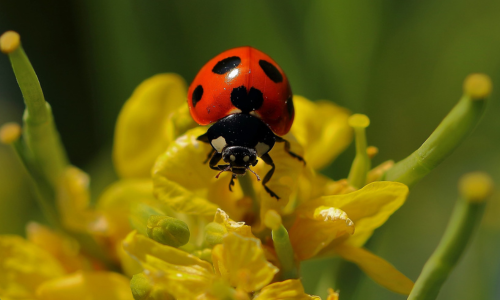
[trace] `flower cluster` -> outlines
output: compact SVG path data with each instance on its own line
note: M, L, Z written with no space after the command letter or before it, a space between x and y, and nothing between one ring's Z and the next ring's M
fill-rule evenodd
M383 181L389 177L400 178L387 170L402 170L390 161L372 169L370 160L378 150L367 146L365 131L370 119L363 115L350 115L349 111L327 101L312 102L300 96L295 96L296 117L291 131L285 138L290 141L292 150L306 158L306 165L287 154L281 145L274 146L271 153L277 169L267 186L282 197L279 201L271 197L256 178L248 175L238 178L232 192L228 190L229 176L224 173L216 180L215 172L203 163L211 149L197 140L207 129L196 125L189 115L186 103L186 86L182 78L174 74L160 74L144 81L125 104L116 125L113 158L120 180L113 184L91 206L88 175L68 163L53 123L50 109L44 98L31 66L20 45L19 35L8 31L0 40L2 52L9 54L25 98L28 113L22 130L15 124L4 125L0 134L2 142L11 144L32 176L43 209L53 228L31 222L27 227L27 239L15 236L0 236L0 298L5 299L201 299L320 299L305 292L300 279L300 262L313 258L337 255L356 264L376 282L395 292L409 295L414 283L384 260L362 247L372 235L405 201L409 191L405 180ZM356 141L356 158L346 179L335 181L317 172L332 162L351 142L354 134ZM264 174L269 167L260 163L255 168L256 173ZM338 294L330 289L328 300L338 299Z

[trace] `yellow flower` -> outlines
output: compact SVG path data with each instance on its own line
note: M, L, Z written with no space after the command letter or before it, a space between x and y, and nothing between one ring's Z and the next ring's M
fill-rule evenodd
M249 226L242 223L232 221L220 208L215 215L213 223L222 227L223 234L220 243L215 245L211 252L213 265L180 249L160 244L134 231L124 240L124 249L136 260L141 264L145 271L139 275L135 275L131 283L134 294L141 295L141 299L161 299L172 296L176 299L283 299L320 299L305 294L300 280L289 280L281 282L273 282L279 269L268 260L273 258L272 250L263 246L260 240L254 237Z
M399 293L408 294L413 286L411 281L383 259L361 248L368 238L372 235L373 231L384 223L392 213L398 209L404 202L408 193L408 189L404 184L393 182L374 182L357 191L336 195L323 196L306 202L297 208L297 218L289 230L290 237L295 253L300 260L308 259L318 255L322 256L338 254L345 259L355 263L377 282L387 288Z
M230 193L228 187L230 174L224 173L217 179L216 173L203 163L211 149L209 145L200 142L195 139L207 130L201 127L190 129L176 139L171 133L165 150L158 158L152 169L155 195L162 205L168 206L177 212L195 217L210 217L216 214L218 207L227 212L232 219L246 221L255 233L266 232L261 221L268 210L274 210L287 217L284 222L289 231L291 241L298 259L303 260L319 255L331 255L343 253L334 249L339 245L361 247L375 229L382 225L393 212L403 204L408 190L401 183L379 182L357 191L344 180L336 182L316 173L314 169L324 167L351 142L352 130L348 123L349 111L328 102L313 103L302 97L295 95L296 119L290 133L285 137L290 141L294 152L305 155L307 163L306 167L286 153L281 145L276 145L270 153L276 165L276 170L268 186L282 197L280 201L273 199L255 178L238 180ZM379 278L378 282L396 291L407 293L412 282L387 263L387 268L381 269L380 273L387 272L405 281L406 286L402 289ZM143 96L133 96L130 101L134 101L137 110L147 105L146 112L153 109L145 103L160 103L165 100L157 94L157 100L147 99ZM388 162L372 170L367 177L367 182L378 180L392 163ZM153 90L159 85L160 77L144 82L138 90ZM142 132L128 131L123 122L117 124L117 131L133 139ZM144 128L158 127L158 120L143 118L140 125ZM134 119L134 113L124 108L120 120ZM268 167L259 163L254 170L259 174L266 174ZM355 261L366 271L371 258ZM253 193L248 194L248 182ZM162 139L161 135L156 132L156 139ZM159 105L155 111L162 111ZM183 130L173 130L178 133Z
M252 292L260 289L270 282L278 271L278 269L267 261L259 239L253 238L246 238L234 233L228 233L223 239L222 244L216 245L212 252L215 270L217 274L230 283L230 285L248 292Z
M68 239L38 225L30 225L29 236L34 242L28 241L18 236L0 235L0 299L28 299L49 300L56 299L60 300L69 299L104 299L129 300L133 299L128 286L128 278L118 273L91 270L89 265L85 266L86 260L71 249ZM76 268L89 270L85 272L79 271L75 272Z
M46 103L36 76L15 32L8 32L0 37L0 48L11 60L25 100L26 110L23 129L14 124L3 126L0 140L11 145L29 171L47 219L58 231L32 222L28 227L28 240L16 236L0 235L0 298L5 299L119 299L208 299L262 300L271 299L320 299L305 293L300 279L298 262L318 256L337 255L355 263L377 282L396 292L408 294L414 284L386 261L361 247L380 225L405 202L409 187L401 183L377 181L388 173L388 177L411 184L427 173L469 129L471 122L461 122L464 110L472 118L479 117L470 109L472 100L479 103L492 91L487 77L475 75L465 86L466 94L435 135L418 150L418 155L410 157L394 166L389 161L370 171L371 159L377 151L367 148L365 132L370 120L364 115L349 116L349 111L325 101L314 103L300 96L294 97L297 114L292 130L284 138L290 142L291 150L307 160L307 166L287 153L282 145L277 145L270 153L277 167L267 186L282 198L278 202L262 186L259 175L268 174L270 167L261 163L254 168L255 176L240 177L231 193L227 172L220 177L203 163L212 148L196 140L207 130L197 126L190 117L185 103L186 89L184 81L176 74L161 74L148 79L137 88L121 112L116 128L113 156L121 180L111 186L99 199L95 207L91 206L88 175L69 164L54 124L50 106ZM350 142L353 131L350 126L355 130L356 154L347 180L335 182L319 174L315 171L329 164ZM441 150L433 152L436 137L448 132L450 127L460 133L444 142ZM129 290L129 277L108 270L118 268L132 278ZM328 300L338 300L338 294L329 289ZM430 153L431 163L422 164L423 154Z

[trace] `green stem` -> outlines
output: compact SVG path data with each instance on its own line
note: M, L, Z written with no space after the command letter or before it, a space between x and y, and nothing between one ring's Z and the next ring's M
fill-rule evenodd
M40 172L52 186L56 186L59 178L68 164L67 157L54 124L52 113L49 104L45 101L39 81L31 64L22 47L20 46L14 51L8 54L17 80L23 96L26 107L24 116L23 137L27 147L26 152L32 156L31 162L35 164L40 170Z
M61 176L69 164L66 154L55 125L50 105L46 102L39 82L35 72L26 54L20 44L16 48L5 51L5 46L11 41L3 35L0 39L0 47L4 53L8 54L14 72L23 96L26 107L23 119L23 140L17 140L12 143L13 147L29 174L35 187L36 197L46 220L55 228L64 232L76 239L80 244L85 252L100 260L111 269L116 269L114 264L100 248L92 237L86 234L71 232L62 227L59 216L56 203L56 191Z
M457 202L446 230L437 248L426 263L411 293L407 300L429 300L436 299L441 287L456 264L458 260L464 251L470 239L475 228L479 223L483 214L485 203L470 202L460 198Z
M409 156L396 164L386 173L385 180L401 182L411 186L420 180L452 153L457 147L473 129L480 119L485 109L486 103L483 99L472 99L469 95L464 95L447 116L443 120L421 147Z
M291 279L295 279L299 278L298 266L296 262L294 257L294 253L289 237L288 233L284 226L280 225L277 229L272 229L272 236L274 247L278 257L281 264L282 278L284 280Z
M22 140L16 140L11 145L14 151L25 168L30 178L36 194L35 200L36 199L45 218L50 225L58 229L62 229L55 206L52 204L55 197L54 191L49 183L33 168L33 164L30 162L30 158L27 154L26 148Z
M367 149L367 145L365 129L364 127L354 127L355 135L356 150L356 154L348 176L348 181L350 185L358 189L363 187L366 183L367 175L369 170L371 166L371 162L366 150Z

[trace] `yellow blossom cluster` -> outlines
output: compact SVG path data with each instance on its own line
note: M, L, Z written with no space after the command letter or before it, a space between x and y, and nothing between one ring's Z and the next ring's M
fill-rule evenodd
M186 83L176 74L159 74L143 82L125 104L117 122L113 154L115 166L121 180L113 184L91 206L88 175L69 164L56 180L55 199L61 227L52 229L43 225L32 223L27 228L27 239L15 236L0 236L0 299L147 299L320 299L305 293L300 278L299 262L312 258L337 255L357 264L378 283L396 292L408 294L414 284L386 261L361 247L380 225L405 202L409 190L404 184L379 180L392 163L388 162L365 173L360 186L352 186L348 180L334 181L316 172L328 164L351 143L354 129L348 123L350 112L327 101L312 102L300 96L294 96L296 116L291 132L284 137L290 141L292 150L305 158L306 165L289 156L281 145L274 146L271 153L277 168L268 186L282 198L278 202L264 190L261 183L249 175L239 178L231 193L228 188L228 173L215 178L216 173L203 163L211 147L196 140L208 129L196 125L190 117L186 104ZM264 175L268 167L259 162L254 171ZM338 299L338 294L330 289L328 300ZM373 156L373 148L367 152L365 156Z

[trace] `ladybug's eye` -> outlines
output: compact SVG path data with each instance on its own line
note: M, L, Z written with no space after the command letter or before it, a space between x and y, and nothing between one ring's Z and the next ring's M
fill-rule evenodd
M224 59L220 61L213 67L212 72L220 75L224 74L237 67L241 62L241 61L240 57L234 56L233 57L229 57Z
M260 66L264 72L273 82L278 83L283 81L283 77L279 70L271 63L267 61L263 60L259 60L259 64Z

